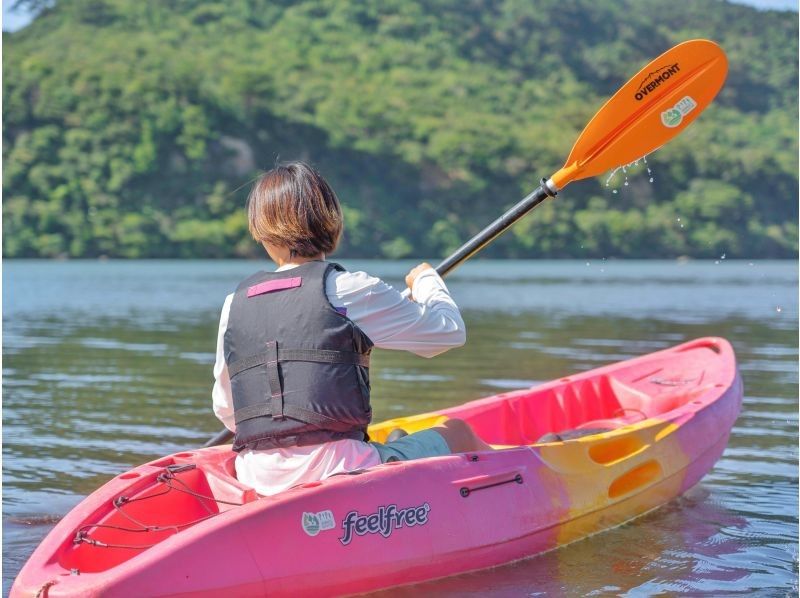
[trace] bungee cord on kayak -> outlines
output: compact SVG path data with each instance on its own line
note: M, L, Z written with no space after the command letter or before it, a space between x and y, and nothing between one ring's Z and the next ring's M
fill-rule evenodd
M104 524L87 524L78 529L73 542L75 544L85 543L99 548L116 548L138 550L143 550L155 546L159 541L150 544L126 544L101 541L90 537L90 530L97 529L106 529L129 533L142 533L172 531L177 534L181 530L195 525L218 515L222 511L210 509L205 501L232 506L241 506L245 503L227 501L217 497L199 493L193 490L176 475L196 468L195 464L167 465L163 472L156 477L156 481L166 486L165 490L131 498L125 495L120 495L111 501L115 512L139 527L133 528L120 525ZM124 506L159 498L174 491L187 494L197 499L199 504L207 511L208 515L187 522L171 525L161 524L157 525L148 524L139 520L124 510ZM177 482L181 486L176 486L173 482Z

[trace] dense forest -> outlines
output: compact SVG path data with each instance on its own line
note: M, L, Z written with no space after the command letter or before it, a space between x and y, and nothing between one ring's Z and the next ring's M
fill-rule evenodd
M610 94L645 63L678 42L697 37L713 38L725 49L731 65L727 84L711 107L685 133L625 172L575 183L486 250L491 257L795 257L798 245L798 28L796 12L759 11L719 0L366 0L356 3L333 0L24 0L17 3L39 14L24 30L3 34L3 252L5 257L224 257L257 255L260 250L248 236L243 204L253 178L279 160L309 159L334 186L346 210L346 233L339 255L347 257L442 256L482 228L562 165L578 133Z

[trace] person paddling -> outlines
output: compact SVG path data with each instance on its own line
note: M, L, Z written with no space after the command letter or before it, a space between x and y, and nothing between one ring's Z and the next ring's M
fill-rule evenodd
M235 435L233 450L238 453L235 463L238 479L264 495L275 494L298 484L394 460L407 460L490 448L461 420L453 420L384 444L368 442L367 427L371 420L369 362L372 347L409 351L428 358L464 344L466 338L464 322L442 279L430 265L424 262L410 271L405 280L411 292L409 299L379 279L362 272L350 272L325 258L335 250L343 230L342 210L333 189L314 168L300 161L277 166L257 179L247 201L249 231L279 268L273 272L261 271L245 279L225 301L221 313L214 371L213 408L216 415Z

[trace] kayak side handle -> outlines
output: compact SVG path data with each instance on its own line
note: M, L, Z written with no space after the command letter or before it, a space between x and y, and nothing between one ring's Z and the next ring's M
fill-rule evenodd
M474 492L499 486L511 483L523 484L524 480L522 474L518 472L508 472L504 473L491 475L483 475L456 481L454 484L460 486L459 492L462 497L466 498Z
M608 498L615 499L627 495L663 477L663 470L661 464L655 460L651 460L637 466L616 478L609 487L608 492Z
M599 442L591 445L588 449L588 454L591 460L600 465L611 465L631 457L640 453L650 446L635 434L627 434L622 436L613 437L606 441Z

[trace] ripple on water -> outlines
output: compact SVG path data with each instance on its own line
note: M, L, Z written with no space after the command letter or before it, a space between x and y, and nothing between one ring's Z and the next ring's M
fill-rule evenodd
M453 379L452 376L447 376L435 374L416 372L403 372L395 370L385 369L379 373L379 378L399 382L423 383L446 382Z
M212 365L214 364L216 356L214 352L182 352L177 355L182 359L197 363Z
M129 375L91 374L87 373L77 374L71 374L63 372L45 372L30 375L29 379L47 382L57 382L60 388L69 388L94 387L105 384L112 385L135 382L137 378Z
M543 381L519 379L481 379L480 383L490 388L494 388L504 390L509 390L526 389L541 384Z
M739 365L742 372L768 372L789 373L796 376L797 372L797 361L789 359L776 359L754 360L751 359Z
M169 345L158 343L154 344L123 342L114 339L98 338L89 338L85 338L80 341L81 345L88 348L109 349L137 352L155 353L159 353L163 354L169 350Z

